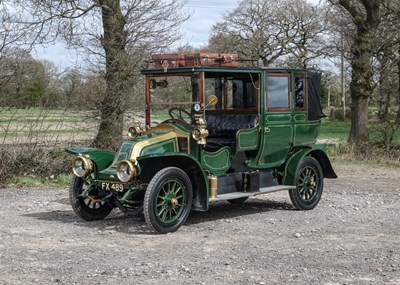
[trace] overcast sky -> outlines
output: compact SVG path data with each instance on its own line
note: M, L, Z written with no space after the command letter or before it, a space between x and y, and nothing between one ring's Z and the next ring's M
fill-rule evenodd
M242 0L186 0L186 4L183 12L192 14L191 18L184 23L181 27L181 31L183 35L182 44L188 44L194 47L198 47L207 44L212 26L219 21L230 12L234 10L241 1ZM53 62L58 68L63 69L73 66L77 62L77 57L74 51L68 51L62 44L58 44L55 46L45 48L41 47L37 47L36 52L31 53L35 58L42 59L46 59ZM308 0L310 2L317 3L321 0Z
M187 0L184 12L192 14L191 18L181 26L181 30L183 37L182 43L198 47L207 44L209 36L212 26L223 18L223 17L236 8L240 0ZM62 44L58 44L55 46L45 48L41 47L37 47L36 52L33 53L33 56L39 59L46 59L53 62L58 68L63 69L73 66L77 59L75 53L72 51L68 51Z
M238 0L187 0L186 8L184 9L193 14L192 17L186 22L182 26L182 33L183 33L185 42L195 47L198 47L207 43L208 39L212 26L223 18L227 14L235 9L240 1Z

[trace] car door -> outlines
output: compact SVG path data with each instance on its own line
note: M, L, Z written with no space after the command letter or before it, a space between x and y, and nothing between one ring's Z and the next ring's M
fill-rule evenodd
M292 145L293 137L293 112L291 106L291 93L290 74L286 73L267 73L265 80L265 105L263 117L263 126L261 130L261 141L257 161L258 167L263 168L267 168L279 166L284 163Z

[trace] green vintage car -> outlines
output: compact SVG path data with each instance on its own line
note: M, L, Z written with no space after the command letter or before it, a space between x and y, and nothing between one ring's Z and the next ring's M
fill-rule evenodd
M104 219L115 207L124 212L142 213L150 229L160 233L174 232L185 223L190 211L208 211L210 203L223 200L233 203L243 203L251 196L278 191L287 190L294 207L301 210L311 210L319 203L323 189L323 179L337 177L322 145L315 144L320 129L322 113L320 102L320 73L299 69L246 68L237 66L237 56L233 55L159 55L154 57L155 66L141 71L145 78L146 113L144 122L134 121L129 131L129 137L122 145L117 153L107 150L88 148L66 148L67 152L75 155L72 163L73 177L69 191L72 208L77 215L87 221Z

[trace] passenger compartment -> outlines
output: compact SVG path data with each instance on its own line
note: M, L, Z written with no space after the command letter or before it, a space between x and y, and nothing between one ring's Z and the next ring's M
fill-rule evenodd
M236 144L236 132L242 129L247 129L254 128L258 123L258 115L254 113L238 114L214 114L210 113L206 115L206 119L207 127L209 134L207 138L207 143L206 148L210 151L215 150L219 148L225 146L229 146L234 152Z

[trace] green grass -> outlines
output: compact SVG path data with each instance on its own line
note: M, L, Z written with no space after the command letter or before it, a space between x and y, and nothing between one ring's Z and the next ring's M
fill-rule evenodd
M59 174L61 175L46 177L41 177L34 175L30 175L20 176L14 177L8 185L8 186L31 187L58 187L65 186L69 184L71 180L71 174Z
M93 130L89 128L87 129L73 129L53 130L36 130L18 131L0 132L0 137L7 135L7 137L18 137L22 135L36 136L42 134L50 135L61 134L75 134L88 133L88 132L92 133L94 131Z
M10 108L0 108L0 116L8 116L16 114L21 115L27 115L36 114L36 115L45 113L45 114L50 116L59 115L63 115L78 114L78 115L83 113L90 114L93 112L91 111L81 111L77 112L69 110L63 109L56 109L36 108L28 108L24 109Z
M323 119L322 122L319 137L321 139L334 139L342 141L347 141L347 140L349 136L351 124L350 121L339 121L335 120Z
M83 121L83 120L87 121L87 118L75 117L55 117L51 116L37 117L27 116L25 117L19 117L13 118L13 119L10 123L11 125L16 124L27 123L25 124L40 123L44 122L49 123L55 123L57 124L61 122L68 123L79 123ZM10 117L5 117L1 118L0 116L0 125L4 124L8 124L10 120ZM95 120L88 119L94 122Z
M323 119L322 122L319 137L319 139L333 139L341 141L347 141L350 133L351 123L349 120L343 121L333 120L327 119ZM373 143L377 143L381 142L382 138L382 132L385 128L381 123L377 122L369 122L369 131L370 141ZM399 146L400 146L400 129L394 133L393 144Z

